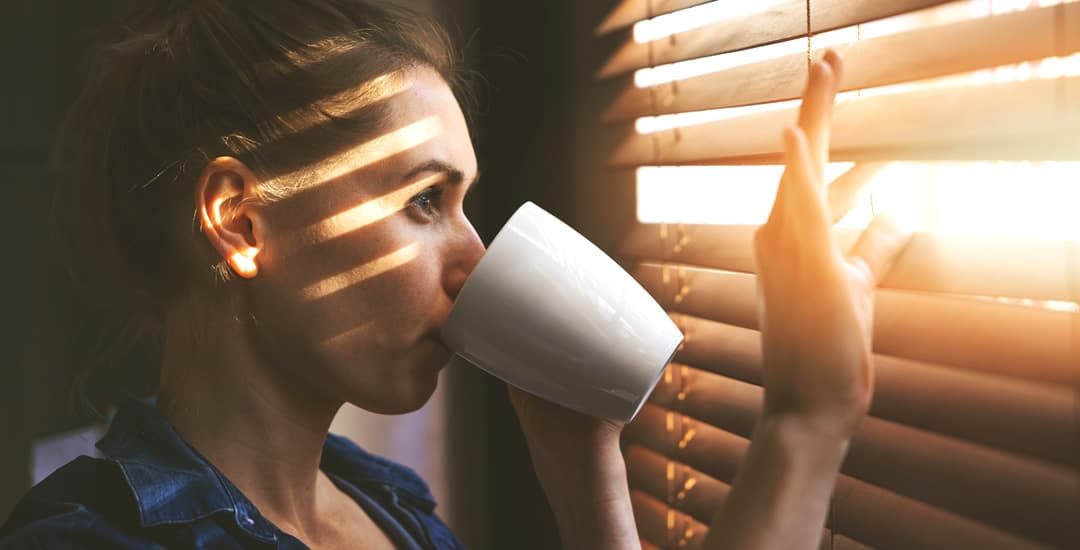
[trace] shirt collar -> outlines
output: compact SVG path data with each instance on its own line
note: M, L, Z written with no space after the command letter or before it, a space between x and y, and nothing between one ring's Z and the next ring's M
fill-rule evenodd
M112 420L108 433L97 445L105 456L119 465L133 493L139 513L139 520L142 527L192 522L219 513L231 513L240 528L257 539L273 543L277 537L274 526L261 516L250 501L198 452L186 444L165 418L152 407L138 401L129 401L120 408Z
M379 456L368 453L346 438L329 433L324 445L321 468L325 472L334 474L347 481L359 486L380 486L391 491L426 513L432 513L436 505L427 485L412 469Z
M106 435L97 445L106 457L119 465L135 497L140 523L144 527L191 522L219 513L231 513L238 527L257 539L271 543L277 540L276 528L258 513L254 505L219 471L182 439L165 418L152 407L138 401L129 401L118 410ZM413 506L429 514L435 509L435 502L423 480L411 469L365 451L346 438L329 434L324 445L321 470L361 487L376 486L394 493Z

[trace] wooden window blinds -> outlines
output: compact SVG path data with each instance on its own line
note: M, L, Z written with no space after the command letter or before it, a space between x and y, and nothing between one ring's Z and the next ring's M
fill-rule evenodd
M866 162L1080 161L1080 1L1013 2L1015 9L978 11L979 2L902 0L764 0L760 2L672 0L617 0L596 33L625 38L599 70L598 79L614 79L618 88L601 117L621 135L608 156L613 168L780 165L780 129L793 121L809 62L829 46L840 52L847 68L834 116L830 160ZM876 388L871 410L852 442L836 486L822 548L1080 548L1080 231L1062 237L958 236L929 230L918 232L878 289L874 333ZM647 404L624 432L624 448L640 536L646 548L698 548L739 466L762 403L752 223L637 223L631 226L616 253L670 313L687 337ZM985 71L1020 64L1023 78L983 78ZM837 229L841 241L853 242L856 229ZM1065 176L1080 187L1080 169ZM1079 202L1070 222L1080 227Z

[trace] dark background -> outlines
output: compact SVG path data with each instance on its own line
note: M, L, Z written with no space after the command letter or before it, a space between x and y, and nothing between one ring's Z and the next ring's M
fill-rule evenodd
M47 167L49 151L64 109L76 93L88 30L121 14L126 3L119 0L42 0L4 3L0 10L0 42L4 76L0 99L0 179L4 187L3 243L4 247L2 341L0 371L0 518L4 518L29 484L29 447L35 439L85 425L91 419L72 404L71 383L93 334L92 328L109 321L82 308L49 240L48 206L51 192ZM591 33L614 1L399 0L442 17L463 46L468 60L482 76L476 142L483 180L468 208L474 223L486 243L522 201L532 200L577 228L609 250L621 225L632 217L633 174L606 171L602 163L610 136L598 124L600 107L610 91L592 81L592 72L623 34L599 40ZM451 502L443 504L460 536L474 548L555 548L559 545L551 515L532 474L526 450L503 385L476 371L457 371L450 376ZM155 348L147 343L126 354L134 382L147 379L156 359Z

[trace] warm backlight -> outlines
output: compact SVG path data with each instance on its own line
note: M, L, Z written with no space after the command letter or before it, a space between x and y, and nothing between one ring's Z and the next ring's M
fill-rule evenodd
M974 236L1080 240L1080 216L1074 214L1080 202L1080 162L895 162L876 175L860 204L840 222L840 226L863 227L875 213L889 211L915 230ZM645 167L637 171L638 220L647 223L761 224L765 221L774 197L782 166L695 166ZM930 26L1062 3L1058 0L966 0L813 36L814 48L834 45ZM918 89L967 86L1030 79L1080 76L1080 53L923 81L841 93L837 102L857 101L862 97L902 93ZM806 51L806 38L751 49L639 70L634 79L639 86L655 85L767 59ZM640 118L636 122L637 131L643 134L796 106L797 100ZM645 36L661 37L676 31L678 18L663 20L659 17L648 21L669 28L651 28ZM850 163L830 163L826 174L829 180L851 167Z
M838 225L842 227L864 227L875 213L889 212L914 230L973 236L1080 240L1080 217L1075 214L1080 201L1080 162L897 162L891 164L874 177L864 198ZM761 224L768 217L782 166L694 166L690 167L641 167L637 174L637 215L642 223ZM831 179L848 168L851 163L830 163L826 178Z
M1065 3L1071 0L961 0L913 12L819 33L813 35L812 44L815 49L837 46L866 39L889 35L931 26L948 24L988 16ZM807 39L802 37L758 47L640 69L634 73L634 81L637 86L645 87L703 75L743 65L807 51ZM640 43L656 40L750 12L760 12L776 2L725 2L715 1L640 22L634 28L634 39Z

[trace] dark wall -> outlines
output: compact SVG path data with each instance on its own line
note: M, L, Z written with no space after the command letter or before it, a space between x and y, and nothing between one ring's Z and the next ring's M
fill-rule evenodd
M607 143L613 138L599 124L600 105L610 96L610 85L597 85L591 76L616 38L598 41L591 32L613 3L554 0L538 2L509 2L505 0L475 0L476 30L469 53L488 84L482 94L478 147L482 178L483 212L473 220L487 241L523 201L531 200L569 223L608 249L614 236L632 214L632 181L615 177L604 167ZM547 549L560 547L553 519L532 472L527 450L502 383L488 379L489 548Z
M481 112L477 145L482 177L483 211L473 219L486 243L519 205L528 199L564 219L573 211L570 192L574 158L571 139L570 93L571 47L567 25L572 5L567 2L510 2L495 0L477 0L474 64L488 84L481 92ZM527 450L503 384L488 378L486 388L488 408L489 474L489 548L557 548L559 543L553 519L532 472Z
M4 517L29 482L29 446L31 439L73 428L86 422L87 416L74 408L70 388L74 370L72 356L75 342L84 337L83 322L93 323L95 319L79 319L63 266L50 239L49 202L52 193L47 161L54 135L65 106L75 95L80 48L86 28L109 17L113 2L71 2L51 1L5 3L0 14L0 52L5 74L0 95L0 168L7 207L2 217L4 250L2 331L4 340L0 362L0 435L5 443L0 451L0 516Z

